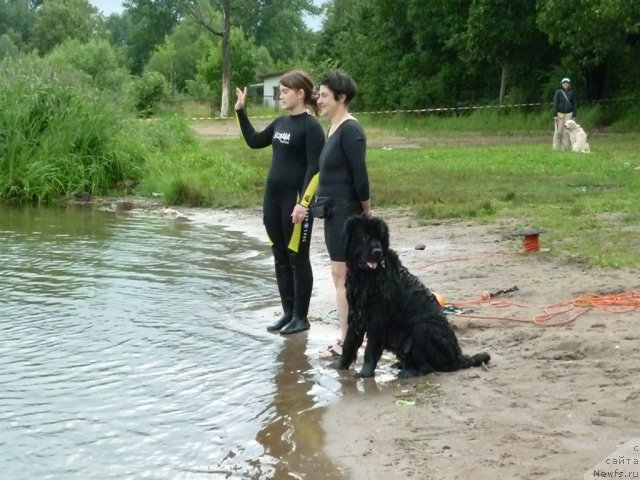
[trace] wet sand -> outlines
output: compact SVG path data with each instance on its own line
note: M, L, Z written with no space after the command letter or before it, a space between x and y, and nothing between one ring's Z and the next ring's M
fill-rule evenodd
M570 302L581 297L640 291L640 272L636 270L605 270L554 259L541 237L539 251L526 253L508 221L485 226L463 221L421 227L406 209L382 209L373 211L390 224L391 244L405 265L430 288L444 296L449 307L461 314L449 314L464 352L488 351L493 359L487 367L449 373L438 373L411 380L390 379L392 357L385 355L375 379L354 379L354 370L339 374L339 400L327 407L322 422L325 433L325 450L345 479L445 479L458 478L491 479L539 479L582 478L589 469L639 433L640 309L578 307ZM308 332L307 355L312 364L323 364L315 355L338 331L328 257L323 242L322 224L314 226L312 252L315 281L310 313L313 328ZM193 210L188 214L206 215L208 220L265 240L259 209L219 211ZM485 291L497 294L488 300L481 299Z
M539 252L524 253L522 239L511 237L512 227L508 222L486 226L466 222L419 226L407 210L374 210L389 223L392 247L397 250L404 264L434 291L443 294L448 304L459 304L465 315L449 315L465 352L489 351L493 359L488 367L450 373L439 373L407 381L354 380L352 371L341 375L342 397L326 411L323 421L326 434L325 450L344 473L344 478L356 480L375 478L395 479L506 478L538 479L582 478L586 471L631 438L639 436L640 374L640 308L624 313L618 307L587 309L570 305L554 307L586 295L640 291L640 276L638 270L604 270L554 260L541 237ZM322 225L314 227L312 252L315 280L310 316L323 324L321 341L327 338L326 322L336 324L328 258L323 244ZM259 211L235 213L235 224L256 237L262 236ZM517 290L482 301L483 291L494 293L518 286ZM315 338L313 324L309 344L324 344ZM564 315L552 315L559 310L568 310ZM423 251L414 248L419 244L427 246Z

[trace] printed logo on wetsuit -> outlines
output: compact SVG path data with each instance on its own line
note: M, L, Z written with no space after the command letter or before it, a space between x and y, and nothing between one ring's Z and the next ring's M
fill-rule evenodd
M287 132L275 132L273 138L283 144L289 144L291 133Z
M309 211L307 211L307 213L303 222L302 227L302 236L301 243L303 244L307 243L310 227L309 215Z

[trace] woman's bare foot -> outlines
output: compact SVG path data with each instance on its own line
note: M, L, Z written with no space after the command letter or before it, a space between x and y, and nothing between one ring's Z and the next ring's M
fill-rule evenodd
M319 351L319 357L324 360L332 360L337 358L341 356L342 352L342 342L338 340L334 344L330 345L324 349Z

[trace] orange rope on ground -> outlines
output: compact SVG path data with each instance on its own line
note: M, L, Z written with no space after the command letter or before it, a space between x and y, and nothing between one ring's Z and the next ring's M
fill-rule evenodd
M530 319L506 316L494 316L460 312L457 316L472 318L513 321L527 323L532 323L539 326L560 326L569 324L588 312L597 309L613 314L620 314L631 313L640 307L640 292L633 291L618 294L596 295L588 295L564 302L546 305L542 314L537 315ZM496 308L503 308L512 306L521 307L529 307L530 305L507 301L492 301L485 291L479 299L475 300L451 303L454 307L459 308L471 305L487 304ZM565 316L575 310L569 317Z
M496 308L504 308L512 306L521 307L527 307L530 305L519 303L506 301L504 300L490 300L490 296L486 291L480 298L476 300L465 301L452 303L453 307L460 308L465 306L487 304ZM473 318L493 320L505 320L526 323L530 323L532 319L527 319L508 316L494 316L469 313L459 313L458 316L469 318Z
M453 262L459 261L463 261L481 259L485 259L488 257L507 254L508 253L499 252L497 253L489 254L485 254L477 256L468 256L460 257L448 258L441 260L430 262L424 265L415 268L416 270L420 270L429 268L436 265Z

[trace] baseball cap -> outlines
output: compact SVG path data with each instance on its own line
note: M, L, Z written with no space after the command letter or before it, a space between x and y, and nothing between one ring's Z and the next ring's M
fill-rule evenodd
M566 77L561 80L561 84L567 82L567 83L571 83L569 78L567 77Z

